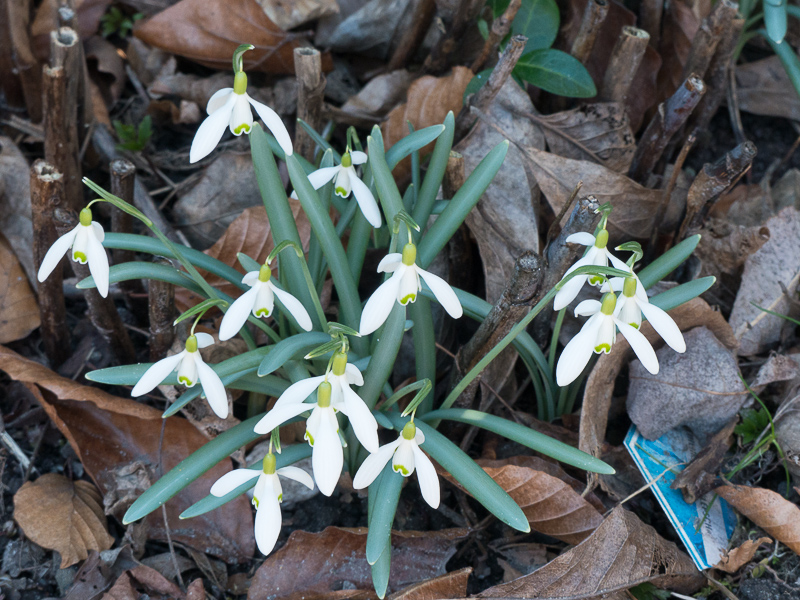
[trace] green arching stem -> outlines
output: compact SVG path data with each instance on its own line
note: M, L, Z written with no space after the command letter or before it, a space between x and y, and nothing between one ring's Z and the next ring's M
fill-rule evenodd
M559 311L553 331L549 352L548 366L549 366L551 373L555 366L555 359L559 336L566 311L566 307Z

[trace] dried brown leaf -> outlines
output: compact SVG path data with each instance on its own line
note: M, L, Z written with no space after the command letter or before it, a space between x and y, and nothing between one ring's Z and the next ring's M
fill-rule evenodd
M405 69L399 69L388 73L382 74L372 79L355 95L350 97L342 107L343 111L354 114L369 115L378 118L383 118L392 108L405 101L409 87L416 75Z
M450 110L458 114L463 104L463 94L474 73L467 67L455 66L449 75L441 77L426 75L415 80L408 89L407 102L396 107L388 114L387 119L380 125L386 148L390 147L409 133L408 122L417 130L442 123ZM410 170L410 159L406 158L395 170L395 178L402 179L408 177ZM422 157L432 150L433 142L419 151Z
M143 597L154 600L181 600L187 597L178 586L168 580L156 570L144 565L139 565L123 573L103 597L103 600L138 600Z
M102 94L105 105L110 107L119 99L127 79L125 71L125 64L116 47L111 42L99 36L93 36L84 42L84 49L90 74L93 78Z
M58 10L62 3L58 0L45 0L38 8L31 27L31 33L34 51L39 61L46 61L49 56L50 48L50 32L58 28ZM101 18L105 13L112 0L75 0L74 5L77 21L77 30L81 40L87 40L97 32Z
M279 27L284 30L289 30L310 21L338 13L339 9L336 0L294 0L290 3L283 0L257 0L268 17Z
M726 552L714 568L730 573L734 573L750 562L758 549L761 545L773 542L770 537L762 537L755 540L748 540L739 546Z
M39 364L0 346L0 362L2 369L13 379L25 383L80 458L87 472L98 486L107 502L113 503L117 493L118 479L124 466L140 463L150 477L149 484L207 442L206 438L185 419L162 420L161 411L132 400L113 396L97 388L84 386L56 374ZM171 525L172 540L232 562L251 560L254 548L252 511L245 496L240 497L214 511L187 521L180 521L178 517L182 511L206 496L212 484L231 469L231 462L227 460L215 466L166 504L167 517ZM163 518L159 512L146 518L149 539L166 540ZM117 508L123 512L136 496L132 492ZM168 443L160 443L162 427L165 422L164 438Z
M796 553L800 555L800 508L776 492L763 488L734 485L728 485L715 488L715 493L726 500L738 511L771 536L784 544Z
M320 533L294 531L282 548L268 557L255 574L248 592L248 600L259 600L268 596L273 600L297 600L310 597L331 598L344 580L356 587L347 592L373 589L371 569L366 560L367 528L348 528L328 527ZM392 532L392 567L389 585L389 592L445 574L445 563L454 554L456 544L468 534L465 529L451 529L432 532Z
M770 239L770 230L764 226L747 227L732 224L724 219L709 219L698 233L702 235L693 255L699 259L701 266L699 276L713 276L718 277L723 273L730 275L734 275L750 256L761 248Z
M735 73L737 96L740 110L754 114L778 117L794 120L800 119L800 101L778 56L774 55L764 59L741 64L736 66Z
M554 154L526 147L526 151L533 163L533 172L540 187L553 210L557 215L579 182L583 183L582 191L595 196L600 204L610 202L614 209L609 219L610 228L612 235L628 239L633 238L639 239L648 238L653 228L653 222L663 195L661 191L645 188L624 175L592 162L565 158ZM672 202L661 228L668 229L676 224L681 209L677 202Z
M110 548L115 540L109 535L99 493L91 483L84 481L71 481L62 474L48 473L33 482L26 482L14 496L14 518L27 537L40 546L57 551L61 556L60 568L65 568L87 558L90 550L102 551Z
M478 597L561 599L577 600L583 598L590 598L625 590L645 582L684 593L694 593L705 581L689 557L678 549L676 545L660 537L652 527L643 523L632 513L617 506L586 541L561 555L537 571L508 583L497 585L481 593Z
M635 151L635 142L625 110L617 103L598 103L584 105L574 109L539 117L539 119L551 127L542 127L549 148L552 153L571 159L595 162L619 173L627 173Z
M678 0L670 3L665 8L659 52L664 60L658 75L659 102L671 96L682 83L681 76L689 55L692 41L704 16L693 9L693 4L684 0Z
M588 377L581 411L579 449L598 457L605 438L608 416L617 376L632 355L630 347L624 338L618 337L610 354L601 356ZM668 312L681 330L686 331L702 324L712 331L719 340L729 349L736 349L737 343L730 326L722 315L716 311L703 299L696 298ZM649 323L644 322L641 330L652 345L661 339Z
M390 595L386 600L436 600L450 598L459 598L466 597L468 579L473 570L470 566L414 585Z
M26 158L10 138L0 135L0 215L0 231L5 237L21 264L30 282L36 282L36 270L33 257L33 229L31 213L29 166Z
M300 46L296 37L283 31L269 19L256 0L183 0L135 26L134 35L150 45L184 57L209 67L230 70L232 54L243 40L255 46L254 50L244 53L244 70L249 71L259 71L276 74L294 74L293 49ZM329 54L323 56L323 68L329 70L333 66Z
M781 331L788 322L780 317L768 314L755 305L782 314L787 314L792 300L784 292L791 296L797 288L800 277L800 245L796 244L800 236L800 213L792 207L786 207L765 223L770 233L770 239L756 252L747 259L739 288L729 321L740 343L740 353L747 356L760 353L779 340Z
M0 234L0 345L23 338L40 325L40 318L38 304L19 261L13 253L4 238Z

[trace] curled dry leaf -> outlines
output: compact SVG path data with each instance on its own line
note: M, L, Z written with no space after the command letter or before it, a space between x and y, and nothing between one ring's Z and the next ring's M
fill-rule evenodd
M638 359L631 362L629 375L630 383L627 400L628 414L644 438L656 440L674 427L687 426L700 440L705 439L718 431L735 416L749 395L740 377L736 359L733 353L720 342L707 327L698 327L685 334L686 352L680 354L665 345L656 352L660 370L654 375L648 372Z
M734 275L750 256L761 248L770 239L770 230L764 226L747 227L735 225L724 219L709 219L700 231L701 239L693 255L699 259L701 267L698 277L707 276L714 276L718 277L722 274Z
M546 138L550 152L567 158L595 162L619 173L627 173L635 151L635 141L626 112L618 103L599 103L584 105L574 109L540 117L536 120L543 122L542 130Z
M276 74L294 74L293 50L300 45L294 36L283 31L269 19L256 0L182 0L147 20L139 23L134 29L134 35L150 45L213 68L230 70L232 54L243 40L253 45L255 49L244 54L244 70L249 71L259 71ZM333 66L329 54L323 56L323 69L328 70Z
M26 158L9 137L0 136L0 213L3 217L0 221L0 230L15 253L30 281L35 286L37 270L34 265L33 252L33 229L31 212L29 167Z
M113 396L97 388L84 386L60 376L39 364L0 346L0 364L9 377L26 384L58 429L63 434L106 499L112 503L117 493L118 478L124 475L122 467L141 463L149 474L151 482L206 443L207 439L185 419L162 419L160 411L132 400ZM240 497L214 511L187 521L178 521L181 512L206 496L212 484L231 469L231 462L226 460L213 467L166 504L166 510L173 540L231 562L249 561L254 551L252 512L245 496ZM164 521L159 511L150 515L145 522L150 539L166 540ZM126 502L115 503L120 515L143 489L137 490L135 495L129 488ZM160 444L163 423L165 423L164 437L169 443Z
M735 573L742 567L750 562L760 546L764 544L768 544L772 542L771 538L767 537L762 537L755 540L748 540L739 546L727 551L714 568L730 573Z
M477 597L531 598L554 599L561 598L573 600L609 595L646 582L683 593L694 593L705 581L689 556L680 551L675 544L660 537L652 527L643 523L632 513L617 506L590 537L530 575L485 590Z
M739 288L730 317L730 324L740 342L740 353L748 356L760 353L779 340L782 328L789 323L784 319L769 314L754 305L782 314L787 314L791 303L791 296L797 288L800 277L800 245L796 244L800 236L800 213L792 207L786 207L764 224L770 232L770 239L756 252L747 259Z
M273 600L282 600L314 597L330 598L336 588L341 590L342 581L348 582L349 591L372 590L371 568L366 560L367 528L350 528L328 527L318 534L295 530L281 549L271 554L255 573L248 594L248 600L258 600L269 597ZM469 533L464 529L450 529L432 532L392 532L392 567L388 590L394 591L415 583L443 575L446 563L455 552L456 544Z
M111 108L119 98L127 80L124 61L113 44L101 36L94 36L85 41L84 48L89 71L96 83L106 106Z
M796 553L800 555L800 508L779 494L768 489L735 485L728 485L715 488L715 493L726 500L738 511L771 536L784 544Z
M469 577L472 572L472 568L468 567L449 573L412 585L389 596L386 600L434 600L450 598L464 598L467 594L467 585Z
M609 411L611 404L616 379L622 368L630 359L633 354L626 340L619 336L611 353L600 357L588 377L582 405L579 436L579 448L588 453L599 457L605 437ZM722 315L716 311L703 299L696 298L668 312L669 314L683 332L702 324L713 332L717 338L729 349L736 349L737 343L730 326ZM643 322L641 330L651 344L657 344L660 339L648 322ZM662 291L667 285L661 284L651 291Z
M90 550L108 550L115 540L109 535L99 493L91 483L84 481L71 481L62 474L48 473L33 482L26 482L14 496L14 518L27 537L40 546L57 551L61 556L60 568L65 568L87 558Z
M350 97L342 107L343 111L354 114L363 115L369 115L375 118L382 119L392 108L405 101L407 92L416 75L405 69L399 69L388 73L382 74L372 79L355 95Z
M24 338L40 325L40 318L38 304L19 261L13 253L4 238L0 234L0 343L4 344Z
M442 123L450 110L458 114L463 104L463 94L474 73L466 67L455 66L449 75L441 77L426 75L414 81L407 90L407 102L396 107L388 114L387 120L380 124L385 146L389 148L409 133L408 122L417 130ZM396 179L401 180L407 178L410 173L410 159L406 158L397 168L395 172ZM433 147L433 142L420 151L421 157L431 151Z
M144 597L154 600L182 600L187 597L178 586L168 580L156 570L144 565L139 565L122 573L115 583L104 595L104 600L132 600ZM197 598L202 599L203 595Z
M533 174L552 209L557 215L579 181L583 183L582 191L595 196L599 204L610 202L614 209L609 220L609 228L612 235L628 239L633 238L638 239L649 238L654 225L654 219L663 198L662 191L643 187L626 176L593 162L570 159L532 148L525 148L533 163ZM676 225L683 209L683 203L679 193L673 193L662 227L667 230Z
M736 66L735 73L737 96L740 110L754 114L778 117L794 120L800 119L800 99L794 89L788 76L777 54L764 59L741 64Z

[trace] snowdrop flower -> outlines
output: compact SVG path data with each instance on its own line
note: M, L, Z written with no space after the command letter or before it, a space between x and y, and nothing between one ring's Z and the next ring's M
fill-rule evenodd
M590 316L580 331L567 345L562 352L556 368L556 379L559 386L564 387L576 379L583 370L591 357L592 353L609 353L616 338L617 327L624 336L645 368L652 374L658 373L659 367L655 352L647 339L638 329L623 321L618 317L621 308L614 293L606 293L601 300L584 300L575 309L575 315Z
M321 492L327 496L331 495L340 476L343 465L343 454L342 445L338 434L339 426L336 413L341 412L348 417L357 438L368 451L373 452L378 450L377 422L367 406L350 385L363 385L363 377L358 368L347 363L347 354L339 352L334 355L331 371L323 376L308 378L289 386L273 407L254 427L255 433L266 434L290 419L310 410L311 414L307 420L305 438L313 448L312 455L312 466L315 480ZM303 402L316 388L317 392L317 405L308 404Z
M366 163L367 159L366 153L359 151L352 151L348 149L341 159L341 164L338 166L321 168L313 172L308 177L314 189L318 189L333 179L335 194L346 199L352 192L364 216L373 227L377 228L381 226L381 215L376 201L368 186L363 183L357 174L354 165L360 165ZM297 193L293 192L292 197L296 198Z
M169 374L176 370L178 371L178 382L187 387L192 387L199 381L203 391L213 411L219 418L224 419L228 417L228 404L227 397L223 383L215 371L204 362L199 352L199 348L206 348L214 343L212 335L204 333L196 333L187 338L185 345L185 350L156 362L144 373L131 392L131 397L138 397L149 392L164 381Z
M302 329L309 332L312 328L312 322L306 310L300 301L287 292L278 288L271 280L271 269L268 264L263 264L259 271L251 271L244 275L242 283L249 285L251 289L240 296L229 308L225 314L220 326L220 340L224 341L233 337L241 330L251 313L256 317L267 317L271 315L274 307L274 297L276 296L287 310L295 319Z
M222 497L254 478L258 477L255 487L252 503L256 507L255 530L255 537L258 548L262 554L267 555L271 552L279 536L282 520L280 505L282 501L282 487L278 476L295 480L313 490L314 484L310 475L300 468L292 466L284 467L276 470L276 457L270 452L264 457L262 471L251 469L237 469L228 473L215 482L209 491L214 497Z
M627 265L607 250L608 234L607 229L602 229L596 237L587 232L581 232L570 235L565 241L569 243L575 243L590 247L586 254L566 271L565 276L580 267L590 265L607 267L609 260L616 269L628 270ZM601 276L578 275L569 280L557 293L554 300L554 310L560 310L570 304L577 296L587 279L591 285L600 286L606 279Z
M460 318L463 313L461 304L452 288L441 278L415 265L416 255L416 246L411 242L404 246L402 253L394 253L386 255L378 266L377 271L393 273L391 277L379 286L367 302L362 313L359 331L360 335L367 335L377 330L387 319L396 301L403 305L414 302L421 287L420 276L424 280L440 303L451 317Z
M107 256L102 244L104 237L104 230L100 224L92 220L92 213L90 208L86 207L80 211L79 224L73 229L57 239L47 252L42 261L37 277L39 282L43 282L52 272L66 253L71 250L71 257L73 261L88 265L98 291L103 298L107 297L109 285L109 265Z
M602 291L623 292L618 298L616 311L619 320L639 330L641 326L643 313L654 329L672 349L680 353L685 352L686 348L685 342L680 329L671 317L660 308L650 303L646 292L638 277L627 267L631 273L630 277L625 278L615 277L603 286Z
M425 440L424 434L417 429L413 421L408 421L397 440L381 447L378 451L367 457L356 474L353 483L354 489L361 489L370 485L376 478L390 459L392 460L392 469L403 476L408 477L416 470L421 493L426 502L433 508L438 508L440 501L440 489L436 471L431 461L419 447Z
M250 134L254 121L251 110L251 106L274 136L287 156L293 155L292 143L288 132L279 115L267 106L251 98L247 93L247 75L239 69L235 74L233 88L223 88L212 95L207 104L208 116L199 127L193 140L190 152L190 163L195 163L210 154L220 140L227 126L234 135L239 136L243 133Z

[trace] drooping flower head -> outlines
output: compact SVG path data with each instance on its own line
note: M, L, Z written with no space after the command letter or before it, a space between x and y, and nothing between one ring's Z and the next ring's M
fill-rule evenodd
M102 226L92 219L92 210L87 207L80 211L78 224L75 228L58 238L49 249L42 260L37 276L40 282L44 281L52 272L66 253L71 250L70 256L73 261L88 265L98 291L102 297L107 297L109 285L109 265L106 252L102 245L104 238L104 231Z
M220 340L227 340L233 337L241 330L251 313L256 317L268 317L273 313L275 295L304 331L311 331L312 323L307 311L299 300L292 295L278 287L272 280L272 272L269 264L265 264L257 271L251 271L244 275L242 283L249 285L251 289L240 296L228 309L223 318L220 328Z
M158 361L148 368L131 391L131 397L138 397L151 391L165 380L170 373L177 370L179 383L187 387L191 388L199 381L211 408L219 418L224 419L228 417L228 404L227 397L223 383L215 371L203 361L198 349L208 347L214 343L212 335L204 333L197 333L188 337L183 351Z
M334 193L343 198L347 198L352 192L364 216L371 225L377 228L381 226L381 214L377 203L370 189L358 176L354 166L365 164L368 158L366 153L359 151L352 151L348 148L342 156L340 166L325 167L312 172L308 177L314 189L319 189L333 179L334 184ZM296 192L291 195L296 198Z
M398 439L381 447L365 459L353 480L353 488L362 489L368 486L375 480L389 460L392 459L392 469L404 477L408 477L416 471L422 496L431 507L438 508L440 501L440 491L438 479L435 468L430 460L420 447L425 441L425 436L410 419L404 426Z
M277 401L275 405L254 427L255 433L266 434L290 419L310 410L311 414L307 417L304 439L313 447L312 464L315 480L321 492L329 497L334 490L343 467L343 452L339 434L338 412L345 414L349 419L356 437L368 451L376 451L378 447L377 422L363 400L350 388L350 384L363 385L363 378L358 368L347 362L347 354L338 351L333 357L331 370L322 376L304 379L288 387ZM303 402L315 389L317 393L316 404L310 404Z
M575 309L575 315L590 316L579 332L563 349L556 368L556 381L559 386L564 387L576 379L587 365L592 354L609 353L616 339L617 328L622 333L639 359L648 371L654 374L658 373L659 367L655 352L647 339L638 329L620 319L616 294L606 292L601 301L593 300L584 300Z
M378 266L377 271L391 273L391 277L379 286L367 302L362 313L359 331L360 335L367 335L377 330L387 319L394 305L395 301L403 305L415 302L418 293L422 288L420 278L428 285L436 298L450 316L459 319L463 314L463 309L453 289L441 278L415 264L417 251L416 246L410 242L404 246L402 253L392 253L385 256Z
M279 536L282 520L280 505L283 499L282 487L278 476L284 477L297 481L311 489L315 486L312 478L302 469L292 466L276 469L276 457L271 451L264 457L261 471L253 469L237 469L228 473L215 482L209 492L216 497L223 497L245 483L257 477L252 503L256 508L255 528L254 529L256 542L260 552L266 556L271 552Z
M220 89L210 98L207 107L208 116L198 128L190 150L190 163L194 163L205 157L217 146L227 126L234 135L250 134L254 121L251 110L252 107L276 139L286 155L289 156L293 154L292 142L287 130L280 117L272 109L250 97L247 93L247 76L244 72L242 55L246 50L255 48L251 45L242 45L235 51L233 61L235 74L233 87Z

